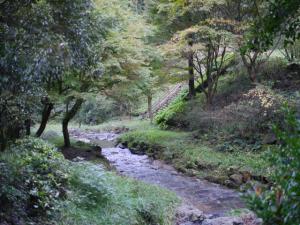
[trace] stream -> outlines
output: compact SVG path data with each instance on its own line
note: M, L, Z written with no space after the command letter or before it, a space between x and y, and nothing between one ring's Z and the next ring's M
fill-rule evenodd
M203 212L213 218L225 216L232 209L244 208L244 204L241 199L238 192L216 184L194 177L187 176L181 173L176 171L173 167L158 160L154 160L145 155L140 155L132 154L129 149L118 147L114 147L114 142L118 135L111 133L83 132L76 130L72 130L71 135L76 139L85 142L97 144L104 142L104 147L102 144L102 154L118 172L119 174L133 178L150 184L154 184L175 192L182 200L185 204Z

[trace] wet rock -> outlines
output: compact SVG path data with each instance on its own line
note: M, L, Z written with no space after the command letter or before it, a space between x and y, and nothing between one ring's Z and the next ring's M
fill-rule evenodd
M99 146L94 146L92 150L93 150L94 155L97 157L102 157L102 148Z
M218 217L220 218L211 219L207 219L203 221L201 225L245 225L241 218L233 217Z
M93 149L95 152L100 152L101 153L102 152L102 148L99 146L94 146Z
M79 162L84 161L84 158L83 157L79 157L79 156L73 159L74 162Z
M234 182L235 181L230 180L225 180L224 185L230 188L237 188L240 186L238 185Z
M145 152L144 152L137 148L130 148L130 152L133 154L138 155L145 155Z
M119 143L117 147L122 148L120 149L124 149L128 147L128 144L126 143L120 143L120 145Z
M240 185L243 183L243 176L240 174L234 174L230 176L230 180L234 182L235 184Z
M204 221L205 217L204 213L194 207L193 207L186 205L182 205L177 209L176 216L177 220L176 224L178 225L197 224L201 224L202 221Z
M254 213L250 212L252 213L243 214L241 217L245 225L262 225L263 223L262 219L258 218L257 217Z
M224 184L225 182L228 178L227 176L206 176L205 179L211 182L219 184Z

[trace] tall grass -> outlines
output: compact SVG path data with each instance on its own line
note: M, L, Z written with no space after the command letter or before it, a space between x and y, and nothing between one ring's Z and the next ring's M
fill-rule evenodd
M61 203L59 208L60 214L58 218L59 224L64 225L70 224L79 225L117 225L127 225L154 224L167 225L172 224L172 219L174 215L174 207L178 201L175 195L169 192L152 185L144 184L134 180L120 177L105 171L98 166L90 163L82 163L72 166L71 173L71 188L68 200Z

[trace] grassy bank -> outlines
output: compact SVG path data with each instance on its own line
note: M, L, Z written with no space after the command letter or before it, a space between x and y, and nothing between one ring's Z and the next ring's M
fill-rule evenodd
M231 175L238 173L248 172L254 176L259 177L267 177L270 173L269 169L270 165L265 159L263 150L259 152L238 150L228 151L221 151L216 149L216 146L214 146L204 140L194 138L191 132L166 131L156 128L152 128L147 130L141 131L137 130L123 134L120 138L120 142L127 144L130 149L134 152L140 152L145 153L155 158L163 160L175 166L176 169L191 175L195 175L199 177L208 179L215 182L231 186L235 186L235 183L229 182Z

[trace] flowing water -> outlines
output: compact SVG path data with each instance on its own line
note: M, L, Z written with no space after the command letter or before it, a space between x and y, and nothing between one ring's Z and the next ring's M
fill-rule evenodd
M145 155L140 155L132 154L129 149L117 147L113 147L113 142L118 135L111 133L81 132L72 130L72 136L78 140L88 142L97 143L100 141L106 141L106 147L102 148L102 154L120 174L140 180L144 182L161 186L175 192L187 205L191 205L207 214L210 214L216 216L223 216L224 214L232 209L245 207L239 196L238 192L216 184L200 179L194 177L190 177L178 172L171 166L157 160L153 160Z

